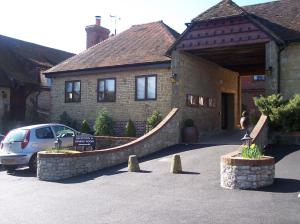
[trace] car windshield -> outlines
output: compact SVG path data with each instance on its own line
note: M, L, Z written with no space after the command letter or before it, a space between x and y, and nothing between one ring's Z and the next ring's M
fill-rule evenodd
M27 130L25 129L17 129L19 130L15 130L11 131L8 133L3 141L4 142L22 142L24 139L27 132Z

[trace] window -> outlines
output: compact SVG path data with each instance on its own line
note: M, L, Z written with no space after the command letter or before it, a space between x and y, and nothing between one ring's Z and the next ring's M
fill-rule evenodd
M107 79L99 79L98 82L98 90L97 101L100 102L115 102L116 100L116 79L114 78L111 78Z
M200 102L199 97L200 96L190 95L192 94L187 94L186 103L187 106L194 107L198 107Z
M74 130L71 129L67 127L63 126L53 126L53 127L56 137L61 138L74 137L75 135L75 134Z
M136 79L136 100L156 100L157 94L157 87L156 89L157 76L155 75L149 75L145 76L137 76Z
M80 102L81 96L81 82L79 81L66 81L65 84L65 101L66 103L73 102Z
M265 81L265 75L254 75L253 78L254 81Z
M44 128L36 129L36 137L39 139L53 139L54 137L53 133L50 127L46 127Z

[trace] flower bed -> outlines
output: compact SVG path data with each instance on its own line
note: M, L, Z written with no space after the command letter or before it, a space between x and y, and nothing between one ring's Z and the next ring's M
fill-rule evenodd
M272 185L274 180L275 172L275 160L273 157L263 156L258 159L246 159L241 157L239 152L234 152L221 157L221 186L225 188L234 189L256 189L267 186Z

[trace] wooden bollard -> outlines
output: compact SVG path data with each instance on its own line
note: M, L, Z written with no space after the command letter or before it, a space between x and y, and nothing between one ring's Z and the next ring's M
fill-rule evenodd
M172 159L171 168L170 172L175 174L177 173L181 173L182 171L181 160L180 155L176 154L178 155L174 155Z
M136 155L131 155L129 156L128 165L128 171L131 172L139 172L140 170L140 169L137 157Z

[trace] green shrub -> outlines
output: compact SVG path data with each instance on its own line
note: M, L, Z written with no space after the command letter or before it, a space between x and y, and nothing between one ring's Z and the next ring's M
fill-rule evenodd
M256 144L252 144L249 149L248 145L244 145L242 148L241 153L242 158L251 159L260 159L263 155L261 150Z
M269 116L270 123L270 127L277 130L281 130L290 132L291 131L300 131L300 95L298 94L289 100L288 101L284 101L281 95L273 95L266 97L254 98L255 104L263 114Z
M86 133L91 134L92 132L89 126L87 121L85 120L83 120L81 126L81 131L82 133Z
M126 137L136 137L136 130L134 124L132 120L129 120L126 125L125 127L124 134Z
M152 115L147 119L146 126L146 132L148 132L156 127L162 120L162 116L160 112L156 111L154 111Z
M274 129L281 129L282 127L282 123L281 125L282 119L280 115L281 115L281 111L286 102L286 100L285 102L280 94L274 95L276 94L265 97L262 96L258 98L256 97L254 97L254 102L255 104L258 108L261 113L269 117L270 122L270 126Z
M184 122L185 126L186 127L194 127L194 121L192 119L189 119L185 120L185 124Z
M113 120L108 114L105 110L101 110L98 114L94 125L95 135L102 136L112 136L114 133L113 129L114 127L114 122Z
M68 126L77 130L78 128L78 122L74 119L71 118L65 110L60 116L60 118L59 123L64 124Z
M300 131L300 95L296 95L291 99L290 99L286 105L280 110L280 116L282 123L283 130L288 131Z

